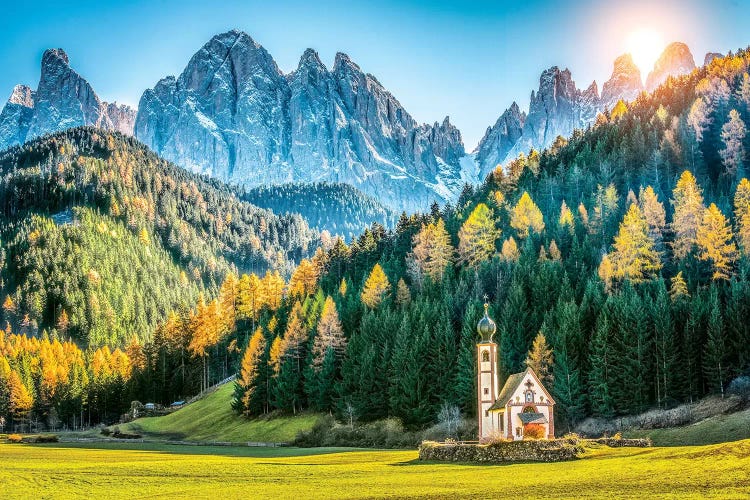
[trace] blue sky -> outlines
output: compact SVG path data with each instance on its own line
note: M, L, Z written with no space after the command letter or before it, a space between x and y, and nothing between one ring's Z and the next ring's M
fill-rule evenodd
M136 105L143 90L154 85L163 76L180 73L191 56L214 34L235 28L245 31L270 52L284 72L293 70L306 47L316 48L329 68L337 51L347 52L365 71L374 74L420 123L438 121L448 114L462 132L467 148L472 149L501 112L515 100L526 109L530 91L538 86L539 72L552 65L570 68L577 85L585 88L595 78L600 86L610 75L614 58L626 50L629 33L643 28L658 32L665 43L676 40L687 42L699 64L707 51L726 51L750 45L750 3L743 0L581 1L539 0L513 1L374 1L368 2L296 1L228 1L158 0L122 2L39 1L29 7L20 2L5 2L0 9L0 95L4 100L16 83L38 84L40 56L47 47L63 47L69 55L72 66L88 80L103 99Z

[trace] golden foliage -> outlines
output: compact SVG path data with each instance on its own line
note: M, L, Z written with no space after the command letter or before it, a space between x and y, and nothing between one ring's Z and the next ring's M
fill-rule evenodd
M543 231L545 226L542 213L538 207L533 201L527 192L524 192L516 205L512 210L510 224L517 232L520 238L524 239L528 237L532 231L538 233Z
M502 232L495 227L495 221L493 215L492 210L484 204L479 203L463 224L459 232L459 244L458 248L459 260L462 264L466 264L472 267L476 267L482 262L490 258L495 253L495 242Z
M364 305L371 309L377 308L386 297L391 289L390 283L382 268L377 262L368 276L361 294L361 300Z
M436 223L423 224L419 232L414 235L412 242L412 251L409 257L415 261L422 273L428 276L435 281L441 281L445 268L450 265L453 259L454 250L450 242L450 237L445 228L444 222L441 217Z
M615 238L611 259L613 272L612 276L617 279L627 279L636 284L653 278L662 266L659 254L654 248L655 244L649 235L647 221L637 204L632 203L620 226L618 234Z
M699 258L704 261L711 261L713 273L712 280L729 280L732 272L732 266L737 257L737 249L733 239L731 228L728 221L715 204L712 203L704 212L704 216L698 228L696 240L699 250Z
M674 233L674 239L672 246L675 258L683 260L692 250L696 243L697 232L705 210L702 192L691 172L686 170L682 174L673 192L673 201L674 213L671 226Z

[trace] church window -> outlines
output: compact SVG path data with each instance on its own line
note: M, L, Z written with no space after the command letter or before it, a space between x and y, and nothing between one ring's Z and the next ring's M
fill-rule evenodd
M489 410L486 410L485 413L485 417L488 417L489 415Z
M483 351L482 356L482 361L485 362L489 362L489 352L487 351Z
M526 391L525 396L525 400L527 403L534 402L534 393L531 391Z
M489 388L484 388L484 394L487 395L489 394Z

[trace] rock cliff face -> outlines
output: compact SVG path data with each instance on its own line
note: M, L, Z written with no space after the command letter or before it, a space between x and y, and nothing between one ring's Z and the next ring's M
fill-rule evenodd
M135 128L135 136L163 156L187 168L250 187L266 184L324 181L351 184L397 210L425 209L433 201L453 200L461 188L460 160L465 154L460 134L447 118L441 124L419 125L374 76L364 73L346 54L338 53L331 71L322 63L314 49L305 51L296 70L288 75L283 74L267 51L244 32L231 31L212 38L191 60L179 78L167 77L145 92L140 102Z
M541 149L550 145L559 136L568 137L577 128L584 128L593 122L601 107L601 102L595 81L584 91L577 89L568 69L561 70L557 67L552 67L542 73L538 90L532 91L528 115L522 114L515 103L503 113L494 126L489 128L475 152L475 159L478 165L480 176L484 177L499 164L503 164L521 153L527 153L532 149Z
M634 63L631 54L625 54L618 57L614 63L614 68L611 77L604 85L602 89L601 106L607 109L612 109L618 100L622 99L626 101L631 101L635 99L643 89L643 85L640 71Z
M713 59L720 58L724 57L724 55L720 53L714 52L709 52L705 55L704 60L704 65L708 65Z
M649 74L646 81L646 89L650 92L663 83L670 76L677 76L689 73L696 67L693 56L686 44L679 42L674 42L667 46L655 64L654 68Z
M506 163L522 153L527 153L532 149L540 150L552 144L557 136L569 137L576 128L586 128L594 123L598 114L614 107L618 100L632 101L644 90L640 71L628 53L615 59L612 75L602 86L601 98L595 81L584 91L577 89L569 71L553 67L541 73L539 89L531 94L528 116L523 115L515 103L501 115L495 125L489 128L473 155L480 176L484 177L498 165ZM666 48L648 78L647 89L652 90L665 81L668 76L689 73L695 66L692 55L685 44L673 43Z
M61 49L52 49L45 51L42 60L40 80L36 91L32 91L28 86L17 85L0 115L0 150L26 141L45 134L83 125L92 125L111 130L116 130L132 135L135 111L126 106L106 103L100 100L89 83L70 67L67 54Z

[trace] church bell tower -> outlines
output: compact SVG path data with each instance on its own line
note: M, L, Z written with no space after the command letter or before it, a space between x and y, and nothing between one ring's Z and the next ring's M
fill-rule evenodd
M489 410L495 402L499 392L498 381L497 345L493 339L497 326L488 314L489 304L485 303L484 307L485 311L484 315L477 325L477 330L481 338L477 346L477 377L478 400L477 411L479 440L483 441L492 436L496 431L493 421L492 415Z

